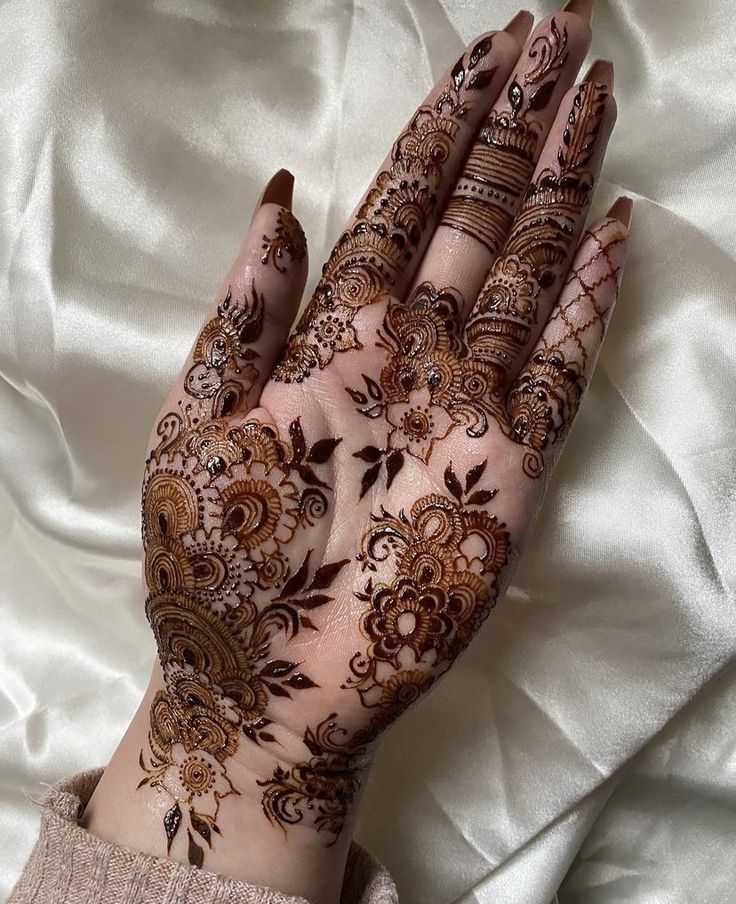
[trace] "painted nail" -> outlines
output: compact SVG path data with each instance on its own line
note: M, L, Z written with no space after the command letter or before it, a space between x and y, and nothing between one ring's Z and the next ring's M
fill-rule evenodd
M608 212L607 216L615 219L622 223L627 229L630 227L633 209L633 200L626 196L620 196L612 206Z
M613 62L606 60L596 60L581 81L586 82L593 82L597 84L605 86L611 92L614 86L614 73Z
M294 177L292 173L287 170L282 168L276 172L267 184L263 191L258 207L268 203L273 203L291 210L294 182Z
M532 30L534 23L534 16L528 11L522 10L513 18L503 30L511 35L523 46Z
M563 8L563 12L569 12L575 14L587 22L591 22L593 11L593 0L570 0Z

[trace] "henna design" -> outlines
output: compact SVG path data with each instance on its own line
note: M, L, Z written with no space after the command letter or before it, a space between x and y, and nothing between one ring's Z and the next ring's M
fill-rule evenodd
M287 770L277 766L271 779L259 780L258 784L265 789L262 799L262 808L269 821L280 826L286 834L286 826L303 822L306 816L309 822L318 832L324 830L334 836L332 843L336 841L343 828L348 809L361 785L360 775L363 765L360 761L361 750L354 752L346 748L343 738L348 733L337 725L335 713L331 713L314 731L307 729L304 736L304 744L313 756L309 761L298 764Z
M308 306L288 341L285 353L273 373L273 379L282 382L302 382L315 368L326 368L336 353L363 348L353 324L357 310L390 294L403 268L416 254L438 202L438 189L461 123L470 108L469 93L487 88L498 68L477 69L492 49L493 37L486 37L458 61L452 71L450 80L433 105L421 107L392 147L390 168L380 173L358 210L356 222L341 236L323 269L322 277Z
M465 335L473 357L488 362L496 369L499 383L504 383L506 372L512 368L529 342L538 315L538 300L542 290L549 290L559 278L559 272L568 258L571 239L575 235L582 210L586 209L593 189L594 177L590 167L605 105L607 89L593 83L583 83L577 89L557 157L558 168L543 170L529 188L503 252L490 274L466 326Z
M561 33L554 18L549 32L536 37L528 56L534 64L524 75L524 86L532 86L532 90L526 90L516 81L512 82L507 93L509 110L494 110L483 125L470 153L462 176L446 208L441 224L468 234L479 240L494 254L499 251L508 233L523 194L532 176L540 145L541 127L531 114L541 111L549 105L557 80L555 73L566 63L568 35L565 27Z
M588 368L589 349L600 347L615 291L603 294L600 289L607 283L618 284L622 269L615 259L615 250L627 238L615 222L608 221L586 235L585 242L594 249L583 265L570 271L560 303L549 321L543 338L510 392L508 405L511 429L516 440L531 448L524 461L524 471L534 477L541 469L543 450L563 438L576 414L586 385L585 374Z
M230 290L218 306L217 315L207 322L201 331L193 352L193 363L185 377L185 388L188 394L199 400L217 398L220 415L231 412L239 400L244 388L252 384L258 376L253 362L259 355L252 348L252 344L260 338L263 328L264 302L254 285L251 290L251 298L240 303L235 303Z
M462 483L450 463L443 476L450 496L433 493L416 500L408 513L393 515L382 508L364 537L358 559L370 577L355 597L366 605L359 624L368 646L351 657L350 675L341 687L356 691L371 717L367 726L352 733L339 725L335 712L303 738L313 758L288 770L278 767L270 779L258 783L265 787L262 805L269 820L283 827L307 820L318 831L325 830L337 838L342 829L348 807L360 786L360 772L367 751L382 731L421 696L448 669L493 607L499 590L499 577L509 558L511 547L506 525L485 509L498 491L478 488L488 466L486 460L469 469ZM374 578L379 570L388 571L384 580Z
M271 260L276 269L283 273L286 273L286 265L282 263L284 255L288 254L290 261L299 263L304 260L307 250L306 237L299 222L290 210L283 208L277 214L277 224L274 237L270 238L264 234L262 239L263 243L262 247L263 253L261 260L264 265Z
M145 609L156 640L165 683L151 705L148 754L140 753L139 762L144 775L139 785L166 794L172 802L162 821L169 852L176 837L186 837L189 863L200 867L219 830L217 821L221 800L239 793L228 777L227 765L244 737L258 745L278 742L268 710L273 697L288 698L317 686L297 662L273 656L274 641L281 646L302 631L316 629L307 613L332 601L329 588L348 560L312 565L310 548L296 568L287 554L297 533L306 531L327 513L329 485L317 472L328 463L341 439L328 437L308 445L299 418L291 422L287 439L272 426L252 420L238 425L226 419L241 391L258 377L249 343L261 336L264 301L254 288L248 303L236 303L229 291L199 335L183 388L189 399L161 418L156 430L159 441L147 460L143 486L142 523L148 596Z
M346 389L363 416L384 420L388 428L384 445L366 445L352 454L367 464L361 483L361 499L385 471L387 489L404 467L407 455L428 463L436 444L445 440L454 429L462 426L470 437L482 436L494 420L508 438L529 448L523 459L523 469L529 477L540 476L543 466L542 450L552 427L542 424L548 404L530 391L507 399L507 373L528 346L538 315L538 303L542 292L551 288L568 256L581 211L587 206L594 182L590 167L607 95L604 87L586 82L577 88L557 159L558 169L544 169L529 189L502 255L497 259L461 335L458 325L462 299L452 287L439 289L427 282L418 287L406 305L390 302L375 344L386 353L386 363L376 380L363 374L364 387ZM556 405L570 412L564 419L572 420L581 390L569 385L567 401L557 400ZM557 378L555 391L562 392L563 384Z

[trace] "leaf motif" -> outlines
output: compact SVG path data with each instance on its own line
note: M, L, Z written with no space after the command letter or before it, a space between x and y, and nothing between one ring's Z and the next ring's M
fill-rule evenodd
M190 865L196 867L200 868L203 866L204 858L204 850L196 843L190 831L188 833L189 842L188 847L188 860Z
M307 461L319 464L325 463L331 456L336 448L342 440L342 438L328 438L317 441L311 448L307 457Z
M308 591L328 588L342 569L351 560L347 559L343 559L335 562L324 564L315 572L313 579L308 588Z
M281 600L302 590L306 583L308 575L309 561L313 550L309 549L299 569L286 581L280 593L274 600Z
M544 84L530 96L528 108L531 111L538 111L544 109L550 101L556 84L556 80L550 80Z
M452 69L451 75L456 91L461 89L465 75L465 72L463 64L463 58L461 57Z
M314 472L310 466L306 465L297 465L296 469L302 480L309 485L323 488L330 489L329 485L320 479Z
M370 397L379 402L383 397L383 391L377 382L365 374L361 374L366 384Z
M404 458L403 453L399 450L393 450L387 457L386 461L387 481L386 485L389 489L395 478L402 468L404 464Z
M257 735L260 739L268 743L273 743L277 740L274 735L268 732L261 732Z
M381 466L381 462L379 462L364 472L361 483L360 499L362 499L368 491L375 483L379 475Z
M137 790L141 788L146 785L150 781L150 777L146 777L139 782L136 789Z
M496 496L497 490L480 490L475 492L468 498L467 503L469 505L476 505L480 506L488 503Z
M480 60L484 58L490 51L492 47L492 37L486 37L477 43L471 52L468 65L468 70L473 70Z
M483 462L473 467L467 472L465 486L465 493L469 492L478 482L482 476L487 466L488 461L486 458Z
M181 823L182 814L178 802L175 802L173 806L166 813L163 818L163 823L167 839L167 853L170 853L171 845Z
M261 672L261 675L267 677L280 678L286 676L296 668L297 663L291 662L284 660L273 660L268 662Z
M273 695L279 697L285 697L291 699L291 696L287 690L281 686L272 682L264 682L266 686Z
M369 401L366 395L359 391L346 387L346 391L354 402L358 405L364 405Z
M289 424L289 431L293 452L293 461L298 463L302 461L306 452L306 445L304 435L298 418Z
M476 73L469 81L467 87L470 90L483 90L491 85L498 67L494 67L488 70Z
M209 821L201 817L192 809L190 809L190 821L192 826L197 833L211 846L211 827Z
M460 502L462 498L462 488L452 467L452 463L449 463L444 473L444 481L447 488L452 495Z
M317 626L306 616L302 615L301 614L300 619L301 626L305 628L317 631L318 630Z
M140 750L139 755L139 764L141 768L144 772L146 768L144 763L142 750Z
M313 595L293 601L295 605L296 605L303 609L310 610L314 609L333 601L335 598L324 594L313 594Z
M368 445L353 453L353 456L367 463L374 463L380 459L383 454L381 450L376 447L371 445Z
M290 677L287 683L293 688L299 690L317 687L318 685L307 676L301 673L296 673Z

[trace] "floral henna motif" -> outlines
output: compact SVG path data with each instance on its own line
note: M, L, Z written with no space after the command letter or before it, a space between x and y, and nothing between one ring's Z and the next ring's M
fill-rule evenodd
M449 668L493 607L499 590L499 576L508 561L512 545L506 526L486 510L497 490L479 488L488 463L484 461L469 470L462 482L450 463L443 476L450 495L429 494L417 500L409 512L393 515L382 508L364 538L358 560L370 577L355 597L365 605L359 624L368 646L353 656L344 689L357 691L362 705L371 712L369 724L353 733L339 726L335 712L303 738L313 758L286 770L278 766L271 778L260 783L265 789L261 804L269 820L283 827L306 821L319 831L325 830L336 838L342 830L349 806L357 792L366 755L380 733L423 694ZM387 572L380 581L376 576L379 571Z
M161 418L156 430L159 441L147 460L143 486L142 524L148 594L146 610L156 641L166 687L156 694L150 711L149 752L139 754L144 776L139 785L166 794L172 803L162 821L169 852L176 837L184 838L190 863L200 867L219 830L217 821L221 800L238 793L228 777L228 760L235 755L243 738L260 745L276 743L278 733L267 713L272 699L292 697L317 686L298 662L273 654L302 630L316 630L307 613L332 601L328 589L348 560L312 564L310 549L297 564L289 556L298 533L303 534L328 512L330 486L320 474L341 440L330 436L309 444L298 418L290 423L287 438L274 427L254 420L236 424L227 418L257 377L251 343L260 337L263 321L263 300L254 287L247 302L236 302L229 291L196 342L183 387L187 398Z
M388 489L410 456L427 463L435 447L457 428L464 428L470 437L482 436L494 420L509 439L529 447L523 466L528 476L538 476L542 469L541 451L552 428L543 423L550 404L529 382L526 392L507 398L507 373L529 344L536 321L540 294L552 287L568 257L570 242L594 186L590 168L607 94L601 86L585 82L577 89L557 160L559 169L544 171L530 187L515 226L501 256L495 261L476 305L463 331L458 328L462 299L453 287L439 289L427 282L418 287L406 305L390 301L376 345L386 353L386 363L376 380L363 374L364 386L346 388L363 415L387 423L386 443L365 446L352 454L367 465L360 485L361 499L385 471ZM557 409L564 409L566 422L574 415L582 389L573 383L565 387L566 399L557 398ZM570 370L556 367L558 393L564 389L559 377ZM559 56L559 50L546 56L548 64ZM566 39L557 32L561 48Z
M541 128L532 115L545 109L550 102L557 80L556 74L567 59L568 34L565 27L561 32L554 18L547 33L539 36L533 43L528 58L530 65L523 78L524 86L514 80L508 90L508 109L492 111L481 129L469 156L462 176L445 210L441 224L469 234L481 242L494 254L500 250L507 235L524 192L531 178L540 147Z
M288 254L290 261L299 263L305 259L307 248L306 238L299 222L290 210L283 208L279 212L277 218L277 224L274 237L263 235L262 255L261 262L266 265L271 260L276 269L283 273L286 273L286 265L283 261L284 255Z
M288 342L284 355L274 371L273 379L284 382L301 382L316 368L326 368L336 353L363 348L353 324L357 310L390 294L404 265L416 255L432 214L440 201L438 190L461 122L467 114L473 92L486 88L492 80L497 68L478 69L479 64L491 53L493 38L488 36L461 58L452 70L450 81L433 105L420 108L394 145L389 169L381 172L359 208L355 224L342 235L323 269L322 277L308 306Z
M346 731L338 726L334 712L313 731L308 728L304 736L304 744L313 756L309 761L298 764L287 770L277 766L271 779L257 782L265 789L262 799L262 808L269 821L285 830L287 826L306 821L318 831L325 831L334 836L332 844L341 833L348 809L361 785L361 773L364 767L361 757L364 751L345 744Z

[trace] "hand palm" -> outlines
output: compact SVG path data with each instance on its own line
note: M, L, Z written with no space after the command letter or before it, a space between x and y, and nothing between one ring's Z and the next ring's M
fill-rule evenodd
M154 430L144 486L143 504L149 615L157 641L166 684L154 700L145 783L165 787L175 800L174 834L186 799L193 830L210 843L220 800L234 792L226 765L248 742L271 751L278 764L262 785L265 815L283 826L310 818L317 828L338 834L375 736L450 666L494 604L543 495L540 475L574 415L594 362L622 267L626 228L613 217L593 228L570 265L614 115L608 87L592 77L566 95L586 44L579 18L564 13L540 26L491 113L487 113L519 55L511 34L501 32L476 41L413 117L336 247L306 311L282 351L289 319L303 287L306 265L302 231L283 203L284 177L280 176L254 217L249 238ZM204 802L180 779L172 792L169 769L193 763L212 778ZM478 199L492 172L497 189Z

